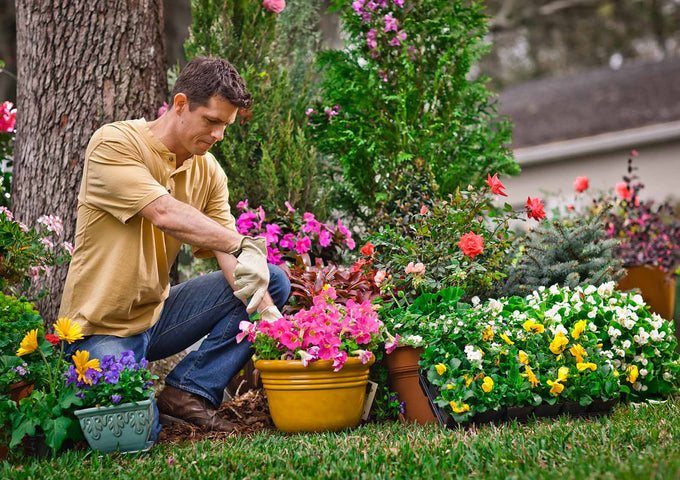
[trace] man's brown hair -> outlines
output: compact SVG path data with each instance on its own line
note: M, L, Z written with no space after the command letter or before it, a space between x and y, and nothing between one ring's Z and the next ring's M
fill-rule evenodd
M198 106L206 106L213 95L218 95L237 107L248 108L252 105L252 95L247 92L245 82L234 67L227 60L211 57L198 57L187 64L182 70L176 81L172 93L172 97L179 93L186 94L191 111Z

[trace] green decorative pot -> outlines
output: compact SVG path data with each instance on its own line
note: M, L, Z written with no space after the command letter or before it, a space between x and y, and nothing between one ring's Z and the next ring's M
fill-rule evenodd
M148 439L153 421L154 412L151 399L141 401L105 407L96 407L77 410L74 412L79 421L83 433L90 446L94 450L106 453L117 451L131 453L147 450L153 445Z

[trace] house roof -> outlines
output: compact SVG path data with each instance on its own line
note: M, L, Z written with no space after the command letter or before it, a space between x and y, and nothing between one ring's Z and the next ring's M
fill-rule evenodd
M500 113L509 116L515 125L512 148L526 147L565 140L574 139L680 120L680 56L655 63L642 63L627 65L618 70L604 68L563 77L537 80L510 87L499 95Z

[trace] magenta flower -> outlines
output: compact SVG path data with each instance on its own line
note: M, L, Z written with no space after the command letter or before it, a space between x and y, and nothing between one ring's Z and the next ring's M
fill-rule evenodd
M377 48L377 31L374 29L370 29L367 33L367 45L370 50Z
M279 242L279 246L284 249L291 250L294 248L295 244L295 240L296 236L293 234L288 233L290 234L285 234L281 240Z
M365 0L356 0L352 3L351 8L358 14L362 14L364 11L363 7L365 3Z
M295 250L301 255L306 253L310 250L311 246L311 239L307 236L305 236L301 238L298 238L295 244Z
M373 10L378 7L378 3L377 3L373 0L369 0L368 4L367 2L366 4L366 8Z
M401 8L403 8L404 2L404 0L394 0L394 3Z
M291 205L288 201L285 201L284 203L286 207L287 208L289 213L294 213L296 211Z
M398 29L398 21L392 15L392 13L388 13L388 14L384 16L384 21L385 25L384 32L386 33L390 31L395 31L395 33Z
M168 111L169 107L168 103L167 102L163 102L163 104L159 107L158 112L158 117L160 117Z
M407 35L405 31L401 30L397 34L390 42L389 46L400 46L400 42L406 39Z
M280 250L276 248L267 247L267 259L268 263L271 263L275 265L280 265L284 263L284 261L280 253Z
M328 230L325 229L320 232L319 237L319 244L323 247L328 247L331 243L332 239L332 235L331 234Z
M344 365L347 359L347 352L343 351L339 351L333 358L333 370L336 372L340 370Z
M359 350L356 352L362 364L367 364L371 359L373 355L371 351L365 350Z
M417 60L417 55L416 57L417 50L415 47L411 46L410 45L407 49L407 51L409 54L409 59L414 61Z
M273 13L281 13L284 9L286 5L285 0L263 0L262 4L265 9Z
M370 22L372 18L372 14L370 12L366 11L365 10L362 14L362 23L366 23Z
M281 234L281 229L279 225L275 224L265 224L266 232L264 235L266 239L268 244L273 244L277 243L279 239L279 235Z
M6 101L0 104L0 132L8 132L10 133L15 131L16 117L17 112L12 102Z
M244 199L246 200L241 201L237 204L237 208L243 211L247 210L248 208L248 199Z

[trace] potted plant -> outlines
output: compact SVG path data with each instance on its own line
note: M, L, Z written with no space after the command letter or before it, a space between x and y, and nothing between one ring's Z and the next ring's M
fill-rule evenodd
M652 310L668 320L673 318L675 295L675 280L680 261L680 221L677 214L668 202L656 203L651 200L643 200L639 196L644 187L636 173L637 167L633 165L633 157L638 154L634 150L628 160L628 172L615 188L616 198L602 197L597 204L610 202L613 206L607 219L606 231L609 237L618 239L620 243L616 253L622 259L627 270L627 275L619 281L619 288L626 290L639 288L643 297Z
M65 366L63 355L63 342L72 342L82 338L80 326L67 319L59 319L53 326L57 335L40 335L38 328L30 330L22 339L15 355L25 360L27 364L37 366L33 369L35 388L27 397L22 399L12 408L8 417L11 423L11 435L10 448L17 446L26 436L35 438L34 453L43 455L49 447L53 454L60 449L65 440L69 439L74 441L83 439L72 411L82 402L74 390L67 385L63 373Z
M129 453L147 450L153 445L149 438L154 418L152 380L156 378L146 369L148 363L143 357L137 364L133 350L124 352L118 357L106 355L101 359L90 359L88 351L77 351L72 357L73 362L66 373L66 384L76 386L76 396L82 398L82 407L74 412L91 449L105 453L117 451Z
M357 426L363 409L370 365L375 361L373 352L383 339L387 338L386 349L393 349L397 341L386 332L372 304L368 301L358 303L350 299L343 305L336 302L337 295L333 287L327 285L323 292L315 297L311 307L272 322L261 321L253 323L243 321L240 326L239 342L245 338L254 343L257 359L254 366L260 371L274 424L283 432L308 432L336 431Z
M617 291L613 281L598 286L540 288L528 296L491 299L464 312L453 312L448 321L438 323L439 339L432 341L426 350L421 361L427 381L438 389L439 395L433 399L437 408L443 408L458 424L479 419L479 413L501 410L505 407L535 406L535 415L553 416L566 408L570 414L600 413L623 393L629 398L640 400L666 396L677 390L680 366L672 324L649 311L641 296Z

